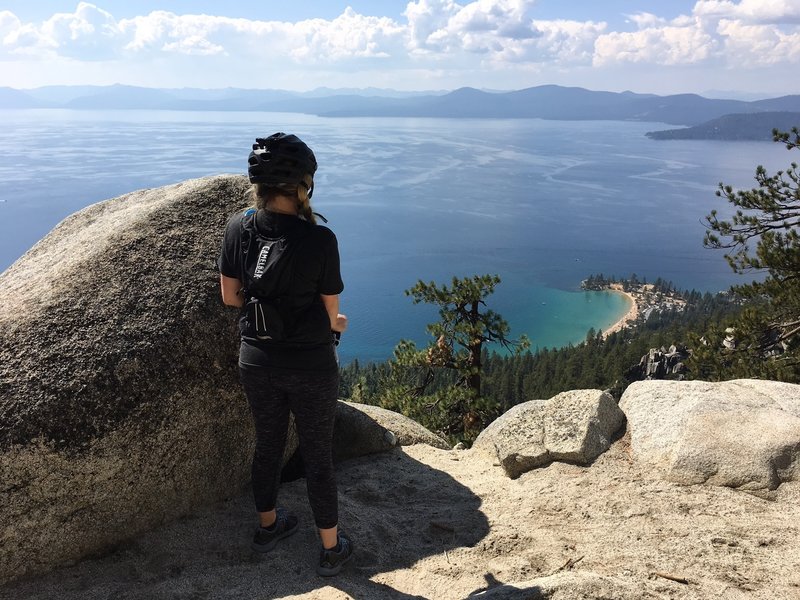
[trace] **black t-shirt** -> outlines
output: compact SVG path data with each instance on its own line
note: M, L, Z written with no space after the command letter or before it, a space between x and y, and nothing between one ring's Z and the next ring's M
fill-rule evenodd
M337 367L330 329L330 321L319 294L334 295L341 293L344 287L341 279L337 241L333 231L321 225L311 226L297 216L261 210L255 215L255 226L260 235L267 238L276 238L297 233L297 228L306 228L291 259L292 271L287 294L302 301L306 306L293 334L283 341L263 341L242 335L239 364L244 367L269 367L304 370L327 370ZM243 213L236 213L227 224L218 263L219 270L224 275L245 282L242 246L241 242ZM244 331L246 311L240 313L240 329Z

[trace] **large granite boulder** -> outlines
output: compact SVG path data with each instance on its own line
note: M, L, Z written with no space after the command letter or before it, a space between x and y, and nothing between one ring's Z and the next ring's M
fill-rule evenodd
M200 507L241 493L249 478L254 440L249 410L238 381L236 311L221 305L216 258L227 217L246 205L247 178L240 176L215 176L157 189L139 191L86 208L65 220L0 277L0 581L39 571L100 551L170 519L196 511ZM392 448L397 440L365 412L341 404L338 415L336 455L341 458ZM285 459L297 448L296 431L289 430ZM407 424L421 440L436 437Z
M586 465L590 463L609 447L614 435L624 424L624 415L613 398L608 393L597 390L574 390L559 394L548 400L533 400L513 407L489 425L476 439L473 448L497 458L509 477L515 478L532 469L557 461Z
M735 380L721 383L652 381L633 383L624 393L620 405L628 418L633 458L646 464L666 479L682 484L704 483L754 491L774 490L783 482L800 479L800 385L758 380Z
M0 580L42 570L97 551L162 522L238 492L247 481L253 434L247 406L237 381L237 338L234 312L221 306L215 261L227 216L246 205L247 179L239 176L217 176L150 190L142 190L91 206L69 217L0 276Z
M442 449L451 449L445 439L433 433L415 421L393 411L370 405L340 401L337 412L334 436L334 454L336 461L388 450L396 446L405 446L421 443Z

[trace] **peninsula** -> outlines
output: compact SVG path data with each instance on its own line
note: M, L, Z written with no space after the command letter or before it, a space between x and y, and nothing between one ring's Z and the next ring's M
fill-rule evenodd
M641 280L634 274L628 279L607 278L601 274L591 276L581 282L581 288L585 290L598 291L611 291L624 295L630 302L630 308L618 321L602 332L604 338L625 328L634 327L645 322L653 312L680 311L685 310L687 303L682 294L674 288L672 282L666 282L659 278L654 283L647 283L646 279Z

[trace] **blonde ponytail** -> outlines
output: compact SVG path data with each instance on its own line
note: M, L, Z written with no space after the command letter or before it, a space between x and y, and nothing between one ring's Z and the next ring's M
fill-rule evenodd
M302 183L297 186L297 197L298 213L307 221L313 224L316 224L316 218L311 208L309 196L309 191L313 186L313 179L312 175L308 174L303 177Z

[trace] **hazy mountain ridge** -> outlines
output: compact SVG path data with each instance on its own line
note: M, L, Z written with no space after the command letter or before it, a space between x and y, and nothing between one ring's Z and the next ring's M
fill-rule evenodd
M748 114L775 111L800 111L800 94L754 101L711 99L695 94L683 94L664 96L626 92L593 91L583 88L546 85L508 92L492 92L469 88L461 88L448 93L428 92L399 92L395 90L341 90L319 89L303 93L280 90L264 90L231 88L210 90L192 88L168 89L115 85L111 86L52 86L30 90L0 89L0 108L13 109L36 108L64 108L80 110L127 109L298 112L330 117L426 117L449 118L537 118L557 120L624 120L658 122L676 125L693 126L730 114Z

